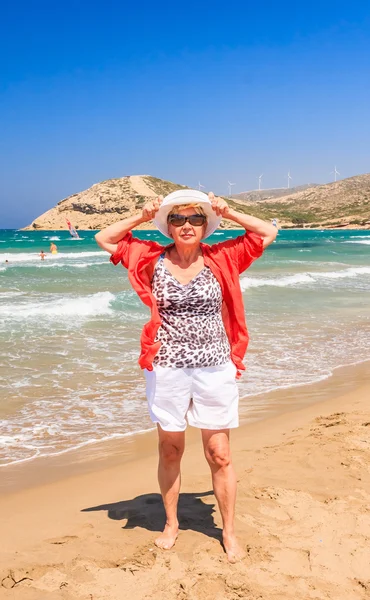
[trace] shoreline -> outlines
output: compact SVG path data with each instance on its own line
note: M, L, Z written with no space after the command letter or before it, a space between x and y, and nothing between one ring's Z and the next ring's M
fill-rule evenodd
M85 352L89 352L89 362L95 362L108 355L90 351L87 347L88 335L101 336L99 320L105 321L104 328L116 327L110 316L121 318L125 326L131 327L131 309L126 311L126 303L131 296L126 296L126 279L124 274L102 267L86 269L100 259L81 258L73 252L74 243L66 242L73 261L62 261L68 268L51 272L42 271L40 282L40 292L35 300L23 288L24 272L16 268L14 283L10 272L6 282L10 290L19 289L20 298L12 299L12 291L4 297L4 314L9 315L9 326L13 328L13 313L19 310L21 318L14 322L15 329L28 328L28 347L23 346L22 337L17 338L16 347L26 352L32 369L23 374L21 370L9 371L6 375L15 386L15 399L8 399L6 389L3 396L3 415L10 435L3 446L2 462L25 458L29 460L0 468L0 480L4 481L4 488L11 490L17 487L17 477L22 480L19 485L25 487L47 481L49 471L53 479L63 478L68 472L64 465L74 463L71 467L72 472L83 472L106 466L109 460L105 455L112 453L118 462L133 451L132 437L138 437L131 430L150 429L149 419L136 417L135 410L139 415L145 412L143 389L134 398L139 404L131 410L133 418L126 422L121 409L121 403L128 397L124 392L129 386L129 372L124 368L114 385L116 391L110 396L109 380L104 373L109 371L108 362L100 369L102 373L93 377L94 385L90 383L89 374L91 366L83 366L82 372L84 388L80 387L82 377L75 377L67 392L54 391L54 384L63 391L68 376L64 370L72 372L73 367L64 368L75 356L75 348L70 346L63 350L65 358L58 358L58 354L67 339L68 345L71 339L69 314L76 315L81 333L78 337ZM361 341L366 345L367 313L360 310L363 303L362 272L366 272L365 286L369 280L366 269L353 270L352 266L366 263L367 246L349 244L338 248L347 258L338 257L344 262L336 264L340 260L336 257L332 267L321 267L319 262L308 254L296 254L289 256L282 244L277 250L284 250L282 255L276 254L271 263L261 264L261 270L251 274L253 281L246 276L244 287L246 291L245 299L256 307L253 328L257 325L256 331L262 331L262 347L251 348L255 355L251 357L255 362L262 348L262 362L256 362L258 368L257 375L253 374L253 386L248 383L249 375L245 378L248 392L269 389L282 383L290 383L300 378L310 380L326 376L330 370L324 356L329 358L330 365L353 361L355 357L361 356ZM276 329L285 319L281 302L275 303L273 297L276 292L285 304L288 315L290 310L289 301L295 302L292 317L298 345L294 347L294 352L304 349L309 361L307 368L297 355L301 375L296 375L291 368L286 378L283 362L275 374L273 367L270 376L267 370L275 361L263 363L265 358L269 361L269 338L271 330L276 338ZM323 331L323 357L319 365L315 356L316 340L315 328L309 324L314 315L310 314L308 320L309 338L306 338L306 325L302 325L301 312L295 308L301 303L303 312L311 308L310 299L315 297L314 314ZM40 339L42 345L49 322L45 319L50 319L50 325L57 335L55 346L58 351L56 355L49 353L39 373L39 363L34 361L34 352L39 351ZM246 402L250 401L254 412L259 417L265 417L269 410L258 405L266 403L285 403L284 396L291 393L285 388L280 397L278 390L249 398ZM73 410L73 392L78 389L75 421L69 427L67 413L59 412L61 420L51 411L58 393ZM100 408L95 391L103 395L106 388L108 392L107 407L116 417L110 428L111 416L94 418L94 407ZM336 318L347 323L346 332L340 325L338 331L338 344L334 344L333 361L325 349L326 339L333 345L333 322ZM289 338L279 329L280 339L276 340L277 358L283 346L284 357L290 357L292 349ZM334 301L338 313L332 317L330 299L331 287L343 295L343 304L338 296ZM50 408L45 415L34 400L39 396L48 398ZM90 284L95 274L102 274L102 284L97 287ZM261 316L258 304L260 297L264 300L264 311L268 316L267 321ZM13 424L12 407L17 405L17 401L20 408L18 422L16 414ZM116 441L90 442L94 438L107 438L117 436ZM43 294L44 278L48 280L47 291L57 294L50 296ZM279 286L279 277L285 277L285 273L294 274ZM113 297L106 293L102 299L98 294L104 290L114 291ZM323 324L320 303L321 297L326 315ZM307 234L292 237L283 234L283 238L305 239ZM49 366L54 368L55 373L51 378L47 375ZM54 452L56 456L29 458L48 453ZM74 278L83 282L77 292ZM104 257L105 253L94 245L96 252ZM85 449L71 450L72 446L78 447L83 445ZM333 248L323 244L323 256L327 248ZM9 481L8 475L11 469L13 481ZM352 274L356 292L353 296ZM70 270L69 265L83 268ZM324 240L334 237L323 234ZM318 268L318 277L311 279ZM17 367L17 363L14 359L10 365ZM116 379L114 368L112 368L112 378ZM55 424L50 433L47 426ZM134 353L130 359L132 365L135 358ZM294 257L296 265L289 263ZM345 314L349 314L349 320L345 321ZM38 424L43 427L39 435ZM27 382L25 375L32 375ZM315 342L311 348L309 339ZM86 410L83 398L87 398ZM347 272L342 265L350 267ZM317 291L323 295L316 298ZM322 237L311 234L307 237ZM292 286L292 291L283 289ZM305 392L299 392L300 399ZM138 330L135 324L135 337ZM251 415L247 414L245 418L250 419ZM352 237L346 234L345 239ZM304 264L307 261L312 267ZM91 249L86 246L82 250ZM121 435L126 434L127 440ZM81 417L81 427L78 421ZM26 446L23 450L22 443Z
M61 481L72 476L78 476L102 471L113 466L124 465L155 454L157 437L155 425L152 428L138 432L127 433L118 438L87 444L79 448L65 450L56 455L44 456L4 466L0 470L0 497L37 487ZM337 367L329 376L310 383L293 385L287 388L279 388L266 393L244 397L243 404L253 403L254 399L264 396L264 404L257 407L248 416L241 414L239 429L251 425L268 420L277 416L298 411L305 407L324 402L336 395L356 388L357 380L370 371L370 359L358 363ZM188 444L193 444L199 436L198 430L188 426L186 434Z
M163 516L156 477L156 449L118 466L111 462L109 467L9 494L0 498L0 527L3 542L0 551L0 598L8 599L10 587L13 600L121 600L126 597L141 600L153 597L163 600L235 600L239 599L286 600L300 599L365 600L370 590L368 547L370 532L369 506L370 494L370 435L370 366L368 362L356 367L342 369L329 379L304 388L315 388L321 401L307 405L307 393L299 409L287 400L288 411L242 426L232 434L232 451L238 479L238 494L236 508L236 530L248 556L240 563L232 566L226 561L219 539L221 522L212 489L208 467L203 457L199 436L189 435L183 463L183 480L179 506L180 534L175 547L169 552L156 550L152 540L163 525Z
M325 230L326 231L347 230L356 231L354 230L365 231L370 231L370 225L359 226L347 225L348 226L326 227L325 226L319 227L294 227L286 226L278 227L278 230L287 231L298 231L302 230L317 231ZM5 231L30 231L34 232L41 231L46 231L59 232L64 231L68 232L68 229L47 229L39 228L35 229L29 226L24 228L14 229L2 229ZM235 230L242 230L242 227L223 227L216 230L216 231ZM151 229L147 229L136 227L132 230L143 231L159 231L154 227ZM101 230L99 229L78 229L79 232L85 231L86 232L96 232Z

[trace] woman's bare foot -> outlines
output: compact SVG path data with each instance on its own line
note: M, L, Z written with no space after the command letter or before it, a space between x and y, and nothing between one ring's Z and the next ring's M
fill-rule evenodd
M155 545L161 549L170 550L174 545L178 536L178 524L170 526L167 522L162 534L159 537L155 539Z
M234 563L238 562L243 559L246 555L246 553L240 545L235 535L234 534L228 535L223 532L223 545L228 559L230 563Z

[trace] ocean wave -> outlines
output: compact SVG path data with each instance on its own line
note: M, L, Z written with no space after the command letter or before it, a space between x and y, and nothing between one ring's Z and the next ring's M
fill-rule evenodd
M345 362L332 367L328 370L324 370L319 374L309 376L306 380L297 380L287 384L271 385L262 391L254 391L245 393L241 392L240 399L247 398L249 403L251 397L257 397L275 391L284 389L299 388L326 380L332 377L335 371L346 367L357 366L369 362L370 358L362 358L358 360L350 360L350 362ZM241 403L241 409L243 406Z
M146 429L138 429L123 433L113 433L109 435L102 436L100 439L92 438L78 444L72 445L64 449L46 452L44 448L37 448L33 448L32 445L22 443L22 440L8 436L0 436L0 448L13 445L16 447L22 447L28 450L34 451L33 455L17 459L7 459L5 463L0 463L0 468L31 461L41 456L46 457L50 457L62 455L70 452L75 451L87 446L112 441L116 439L121 439L137 435L141 435L156 428L150 426ZM40 451L44 449L44 453ZM76 438L79 437L77 433Z
M101 265L105 264L106 261L94 261L96 262L84 263L68 264L63 265L63 266L67 266L71 268L84 268L92 266ZM58 264L57 266L62 266Z
M71 252L70 253L64 252L58 252L58 254L54 254L46 253L46 257L45 262L53 261L52 262L58 261L62 259L77 260L81 258L84 258L96 256L106 256L108 261L108 254L103 250L101 251ZM42 262L38 253L31 252L27 253L24 252L18 253L0 252L0 261L9 260L10 263Z
M85 262L80 263L76 262L75 264L71 263L63 262L64 263L58 262L49 263L45 261L40 261L40 263L32 266L39 268L61 268L68 267L69 269L74 268L86 268L92 266L101 265L105 265L107 261L105 260L101 260L103 261Z
M370 275L370 267L351 267L342 271L332 272L316 273L315 276L317 278L339 279L349 277L356 277L359 275Z
M243 277L241 280L241 287L243 291L250 288L257 287L267 286L284 287L304 285L315 283L319 280L353 278L363 275L370 275L370 267L351 267L340 271L318 272L308 272L291 275L287 275L280 277L263 278L251 277Z
M364 239L361 241L356 241L354 240L350 241L346 241L343 243L352 244L359 244L370 245L370 239L366 240Z
M278 278L261 278L243 277L240 282L242 291L244 291L247 289L256 287L269 286L284 287L292 285L311 283L315 281L310 275L306 274L297 274L295 275L285 276Z
M25 424L11 420L5 420L4 434L0 436L0 468L31 461L39 457L53 457L79 450L87 446L100 444L145 433L155 429L150 423L146 428L142 428L142 420L136 420L130 424L132 429L128 431L116 431L109 426L115 419L118 409L112 411L113 406L106 405L102 407L96 405L93 410L91 405L88 420L81 418L72 410L67 413L72 413L72 420L66 419L66 415L58 414L58 405L50 412L51 422L48 418L49 414L45 415L42 421L37 422L37 416L33 415L36 422L31 423L29 418ZM367 358L359 360L349 360L337 365L333 365L328 368L322 368L316 373L311 372L308 377L295 379L289 383L285 383L272 380L263 390L244 390L242 385L240 391L241 400L240 404L241 420L248 420L255 409L260 413L261 407L266 407L266 402L258 399L273 391L294 388L300 388L330 378L336 370L347 366L365 363ZM134 407L136 412L143 403L141 402ZM58 422L53 422L54 416L58 415ZM139 390L140 395L144 395L144 389ZM47 404L50 411L49 402Z
M0 292L0 299L3 298L9 298L17 296L24 295L25 293L26 292L16 291L9 291L5 292Z
M318 262L314 260L301 260L289 259L288 258L281 260L275 260L273 264L280 264L287 267L292 264L303 264L307 266L310 265L317 266ZM347 267L351 266L349 263L336 261L332 260L333 261L320 261L320 266L327 265L325 266L336 267L340 266Z
M29 302L22 304L18 304L6 305L0 308L0 316L5 320L19 320L50 318L63 320L67 317L84 318L114 314L110 303L116 298L111 292L99 292L92 295L82 297L74 298L47 299L39 302Z

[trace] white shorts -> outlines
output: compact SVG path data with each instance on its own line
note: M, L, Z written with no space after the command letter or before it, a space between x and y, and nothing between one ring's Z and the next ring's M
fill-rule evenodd
M218 430L238 427L239 422L238 413L238 407L239 395L235 377L237 369L231 360L226 364L212 367L192 368L172 368L153 365L153 371L145 370L147 398L151 420L155 423L159 423L163 430L174 432L186 430L186 417L190 426L203 429Z

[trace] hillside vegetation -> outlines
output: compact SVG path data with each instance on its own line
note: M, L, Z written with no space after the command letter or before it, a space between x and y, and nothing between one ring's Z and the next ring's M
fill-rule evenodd
M259 217L265 219L277 218L283 226L288 227L296 226L321 227L361 226L369 228L370 222L370 174L365 174L324 185L321 185L279 198L268 199L258 202L243 202L245 211L250 212ZM241 211L241 202L237 201L236 205Z

